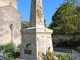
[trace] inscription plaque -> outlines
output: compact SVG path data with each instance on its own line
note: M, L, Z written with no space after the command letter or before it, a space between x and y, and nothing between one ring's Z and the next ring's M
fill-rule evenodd
M27 54L31 55L32 51L33 50L29 50L29 46L32 44L28 43L25 48L24 53Z
M24 53L27 54L31 55L32 51L31 50L27 50L25 49Z

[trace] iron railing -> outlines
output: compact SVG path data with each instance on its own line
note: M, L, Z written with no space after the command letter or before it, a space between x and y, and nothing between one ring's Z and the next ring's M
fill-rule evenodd
M64 55L68 53L70 57L68 60L80 60L80 53L72 49L60 48L54 48L54 54L59 54Z

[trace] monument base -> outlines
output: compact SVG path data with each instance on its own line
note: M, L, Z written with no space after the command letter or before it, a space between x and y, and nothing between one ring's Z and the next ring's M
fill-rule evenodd
M41 58L35 59L31 58L27 58L21 59L19 57L19 60L44 60ZM58 57L54 56L54 59L57 60L58 60Z
M19 60L43 60L40 58L36 59L32 58L19 58Z
M23 29L21 32L22 33L22 47L21 47L21 53L20 55L22 59L24 59L24 60L26 59L26 60L41 60L41 59L37 59L37 58L42 56L42 53L46 54L47 49L48 50L48 48L50 48L50 52L53 52L53 46L52 46L52 38L51 38L51 35L53 31L45 27L30 27L30 28ZM29 58L27 58L28 56ZM24 59L24 58L26 58Z
M25 58L27 59L18 59L21 60L37 60L35 59Z

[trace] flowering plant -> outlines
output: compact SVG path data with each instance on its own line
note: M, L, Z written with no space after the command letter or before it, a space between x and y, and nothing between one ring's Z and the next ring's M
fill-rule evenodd
M50 52L50 48L49 47L45 55L43 52L43 56L42 59L45 60L55 60L54 57L54 52Z

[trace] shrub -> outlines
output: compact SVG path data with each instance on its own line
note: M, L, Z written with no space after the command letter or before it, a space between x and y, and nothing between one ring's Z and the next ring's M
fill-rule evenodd
M4 50L6 53L14 50L14 45L11 43L7 43L9 44L1 45L0 46L0 50Z
M69 60L70 59L70 55L68 54L63 55L59 54L55 56L58 57L59 60Z
M9 44L0 45L0 50L4 50L5 52L4 53L6 58L10 58L12 60L20 56L20 51L15 51L14 49L14 45L11 43L7 43Z

